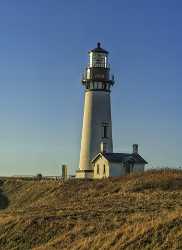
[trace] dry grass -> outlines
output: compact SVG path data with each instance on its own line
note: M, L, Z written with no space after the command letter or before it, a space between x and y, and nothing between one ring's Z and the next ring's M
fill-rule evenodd
M0 201L6 199L7 203L0 210L0 249L7 250L15 249L20 250L25 250L32 249L37 250L70 249L97 249L101 250L108 249L182 249L182 171L176 170L162 170L158 171L149 171L140 175L133 175L121 178L85 181L87 180L70 180L64 183L56 181L33 181L13 179L4 179L1 184Z

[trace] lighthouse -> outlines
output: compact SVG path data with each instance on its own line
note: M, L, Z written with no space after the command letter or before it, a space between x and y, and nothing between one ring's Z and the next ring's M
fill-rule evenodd
M110 77L110 67L108 59L108 51L102 48L100 43L97 43L97 47L89 51L89 61L84 73L81 81L85 91L85 95L83 115L83 121L81 143L79 169L76 173L76 178L92 178L94 171L92 161L97 154L101 151L111 153L113 152L112 130L111 107L111 88L114 84L114 76Z

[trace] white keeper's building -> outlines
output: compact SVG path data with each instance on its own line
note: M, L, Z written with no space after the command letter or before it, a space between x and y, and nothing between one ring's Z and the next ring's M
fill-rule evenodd
M85 98L83 118L82 136L81 141L80 157L79 170L76 171L76 178L100 178L125 175L134 172L143 172L146 162L138 153L138 144L133 144L133 153L113 153L112 129L111 110L111 102L110 98L111 88L114 84L114 76L110 77L110 66L108 62L108 52L101 47L99 42L96 49L89 51L89 62L82 79L82 83L85 88Z

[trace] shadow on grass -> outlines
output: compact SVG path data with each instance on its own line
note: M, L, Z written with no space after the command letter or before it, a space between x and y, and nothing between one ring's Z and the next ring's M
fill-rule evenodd
M7 208L9 204L9 201L7 197L3 192L1 188L0 189L0 210L3 209ZM0 182L0 188L3 184L3 182L1 179Z

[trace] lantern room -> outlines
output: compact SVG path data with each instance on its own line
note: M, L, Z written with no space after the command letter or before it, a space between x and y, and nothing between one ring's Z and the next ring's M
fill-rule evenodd
M97 43L97 48L94 49L89 52L89 65L90 69L92 67L96 67L107 68L108 66L108 52L105 50L101 48L100 43Z
M102 48L100 43L97 43L97 47L96 48L89 51L89 60L88 67L86 67L82 80L82 84L86 86L86 90L101 90L108 91L110 90L110 86L114 84L114 77L113 75L111 79L110 76L110 69L108 61L108 52Z

